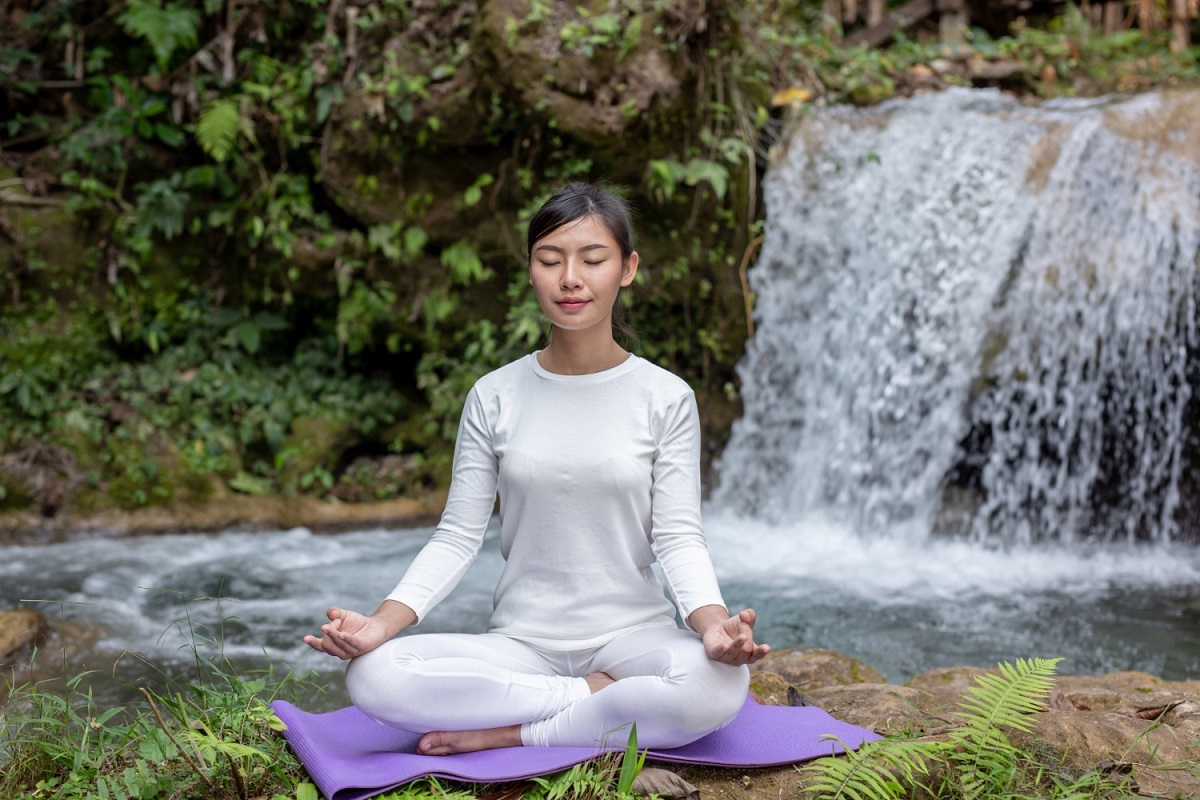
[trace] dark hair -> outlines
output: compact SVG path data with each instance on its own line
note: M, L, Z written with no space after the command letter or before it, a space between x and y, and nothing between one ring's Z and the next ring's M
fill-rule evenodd
M564 226L588 216L593 216L600 220L618 244L623 262L634 252L631 213L628 203L613 191L596 184L573 182L551 196L530 219L527 236L527 259L531 259L534 245L544 237ZM636 344L638 337L624 317L624 312L619 296L612 313L613 330L628 344Z

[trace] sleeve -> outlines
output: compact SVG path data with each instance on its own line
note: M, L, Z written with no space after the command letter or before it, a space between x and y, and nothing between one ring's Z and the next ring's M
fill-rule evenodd
M451 483L445 508L435 532L408 568L400 582L387 598L406 604L416 613L418 621L452 591L478 556L494 505L497 486L498 462L491 443L491 430L478 393L474 387L467 396L456 440Z
M700 447L699 417L694 395L690 390L667 408L663 418L652 470L653 482L651 493L651 532L652 548L661 566L670 592L684 620L696 609L706 605L724 605L712 562L704 539L701 518Z

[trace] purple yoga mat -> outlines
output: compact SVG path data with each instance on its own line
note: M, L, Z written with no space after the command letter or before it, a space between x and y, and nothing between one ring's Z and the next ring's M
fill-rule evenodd
M353 706L324 714L309 714L284 701L270 704L279 718L288 726L283 734L324 796L330 800L361 800L427 775L470 782L491 783L523 779L557 772L597 756L602 750L594 747L529 747L507 748L447 756L425 756L414 753L419 736L376 723ZM738 716L728 726L690 744L675 749L649 751L649 758L663 761L735 767L761 767L789 764L843 751L841 746L827 737L835 737L851 749L881 737L867 730L837 720L819 708L763 706L748 698ZM623 740L609 750L622 750Z

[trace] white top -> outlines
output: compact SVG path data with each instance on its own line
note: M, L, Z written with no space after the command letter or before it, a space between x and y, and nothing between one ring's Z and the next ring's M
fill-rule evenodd
M587 375L560 375L544 370L533 353L481 378L468 395L458 431L450 492L439 525L389 598L410 606L420 619L452 590L478 554L499 490L501 551L506 563L494 595L494 611L487 629L554 650L580 649L602 645L628 629L652 626L675 626L675 612L651 566L657 559L683 619L705 604L724 605L703 536L700 517L699 420L694 394L683 380L635 355L613 369Z

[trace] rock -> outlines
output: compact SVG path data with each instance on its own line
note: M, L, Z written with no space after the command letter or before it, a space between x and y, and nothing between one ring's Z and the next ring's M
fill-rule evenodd
M908 686L928 693L935 698L938 706L949 709L954 707L959 699L968 688L974 684L977 677L990 671L976 667L952 667L934 669L916 675L909 681Z
M699 789L672 771L659 768L644 768L634 780L631 789L634 795L645 797L655 796L667 800L699 800L700 794Z
M788 700L789 684L787 680L777 673L763 670L752 671L750 686L750 692L756 701L764 705L792 705Z
M953 723L953 718L938 707L939 703L935 696L919 689L878 683L828 686L808 692L804 697L808 702L824 710L837 719L869 729L882 735L914 734L921 735Z
M855 658L820 648L799 648L774 651L751 667L752 675L761 672L774 672L804 695L816 688L862 683L887 683L879 672Z
M7 667L14 665L20 659L28 656L29 652L35 645L39 646L44 643L47 631L46 621L40 613L26 609L0 610L0 666Z
M1111 762L1114 766L1132 764L1126 779L1133 782L1127 785L1144 795L1168 797L1200 797L1200 777L1185 766L1198 764L1200 748L1194 732L1176 730L1169 726L1107 712L1078 712L1069 714L1049 713L1035 715L1032 719L1034 728L1031 733L1011 732L1009 738L1014 745L1054 754L1051 758L1058 761L1060 770L1075 779L1095 769L1103 771L1102 762Z
M665 21L669 8L645 12L623 7L616 15L593 15L571 3L550 3L542 15L532 15L527 0L496 0L486 5L481 21L483 39L509 83L518 88L527 107L538 116L555 121L561 131L598 147L609 147L649 112L657 114L667 110L681 98L685 70L681 61L669 59L652 32Z
M1132 715L1144 709L1162 708L1190 697L1200 699L1200 681L1180 682L1172 683L1143 672L1117 672L1105 676L1095 677L1071 675L1058 676L1055 686L1078 711L1103 711Z

